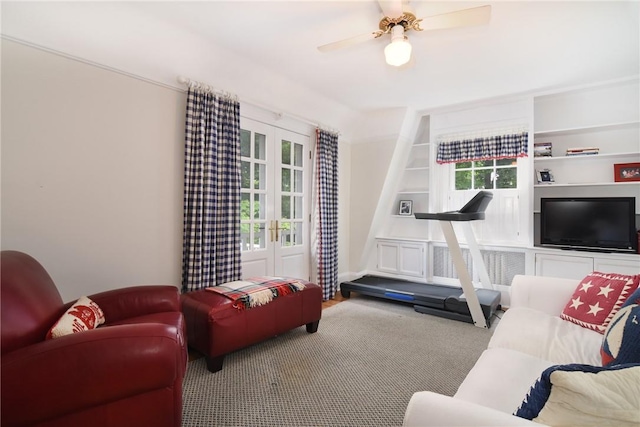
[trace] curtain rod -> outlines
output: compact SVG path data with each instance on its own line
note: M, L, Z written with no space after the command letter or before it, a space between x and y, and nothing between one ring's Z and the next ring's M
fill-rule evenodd
M244 102L274 113L277 121L286 116L324 130L340 135L340 132L317 122L295 114L279 111L272 106L250 100L244 100ZM198 88L199 88L213 92L228 93L217 89L214 86L185 77L186 76L179 75L176 80L181 84Z

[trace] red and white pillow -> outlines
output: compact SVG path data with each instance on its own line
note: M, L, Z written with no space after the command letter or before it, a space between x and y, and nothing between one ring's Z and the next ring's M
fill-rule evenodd
M105 317L103 312L97 304L86 296L83 296L76 301L53 326L49 331L47 335L47 339L56 338L66 335L84 331L94 329L105 322Z
M594 271L585 277L579 284L564 309L560 317L565 320L570 321L586 328L603 333L613 317L627 299L638 287L640 279L640 275L624 275L612 273L603 273Z

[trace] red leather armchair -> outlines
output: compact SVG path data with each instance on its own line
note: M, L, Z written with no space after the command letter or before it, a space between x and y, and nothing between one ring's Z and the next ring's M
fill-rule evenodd
M142 286L119 289L88 296L103 310L106 322L98 328L53 339L44 339L48 331L73 302L65 304L50 276L36 260L24 253L13 251L1 251L1 395L1 423L2 427L17 426L180 426L182 413L182 383L187 363L186 336L178 290L172 286Z

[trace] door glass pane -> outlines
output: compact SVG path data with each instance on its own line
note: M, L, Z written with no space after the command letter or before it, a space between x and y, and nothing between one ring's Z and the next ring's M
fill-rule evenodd
M250 183L251 179L250 174L250 162L245 161L241 161L241 188L250 188Z
M282 168L282 173L281 177L282 181L282 191L291 191L291 170L286 168Z
M266 187L266 164L260 164L256 163L254 166L254 188L257 189L264 190Z
M471 189L471 170L465 170L463 171L455 171L455 190L466 190Z
M266 220L266 194L254 194L254 211L253 209L254 214L253 219L259 219Z
M240 206L241 216L241 220L249 220L250 218L250 194L248 193L241 193L241 201Z
M300 193L303 192L303 173L301 170L297 170L295 171L294 172L294 192Z
M294 166L302 167L303 165L303 146L300 144L294 144Z
M281 237L281 246L285 247L286 246L291 246L291 223L289 222L282 222L281 225L280 235Z
M246 130L241 129L240 133L241 145L241 156L244 157L250 157L251 155L250 151L251 149L251 132Z
M495 171L497 172L497 177L496 188L517 188L517 168L499 168Z
M285 164L290 165L291 163L291 142L283 140L282 141L282 164Z
M299 196L295 196L294 198L293 196L294 201L293 210L293 218L296 219L302 219L303 211L303 197Z
M255 136L255 148L254 157L255 159L266 160L266 136L261 134L256 133Z
M304 244L303 243L303 224L299 222L294 222L296 223L292 223L291 238L291 244L295 246Z
M240 225L241 237L241 251L246 251L250 250L251 245L250 230L250 224L246 223Z
M253 249L262 249L266 247L266 236L265 238L266 230L266 224L261 222L262 223L254 223L254 238Z
M287 195L283 195L282 197L281 195L281 214L282 218L287 219L291 219L291 197Z

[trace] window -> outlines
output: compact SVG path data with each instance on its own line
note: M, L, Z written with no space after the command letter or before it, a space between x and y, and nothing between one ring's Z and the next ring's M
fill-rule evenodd
M508 189L513 188L517 188L517 158L510 158L494 160L482 160L478 161L455 163L455 190Z

